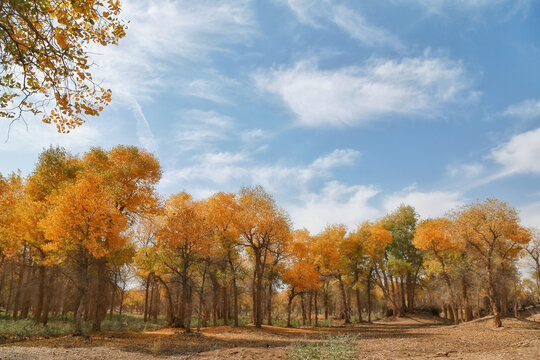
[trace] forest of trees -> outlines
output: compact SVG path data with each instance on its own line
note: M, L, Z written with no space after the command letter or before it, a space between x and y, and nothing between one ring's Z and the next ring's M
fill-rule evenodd
M237 193L217 193L205 199L197 200L184 191L163 199L155 190L163 172L155 156L136 147L118 146L110 150L95 148L78 157L61 148L50 148L42 152L31 175L24 177L17 173L0 177L0 312L15 319L32 317L36 323L47 324L50 315L73 317L75 334L81 334L83 321L91 321L93 330L98 332L105 316L130 311L142 314L147 322L166 315L168 326L186 328L225 324L238 326L246 318L257 327L280 320L316 325L324 319L334 318L344 322L371 321L376 314L397 317L420 310L427 310L457 323L493 313L495 326L501 326L501 317L540 301L540 238L535 230L522 227L516 210L500 200L486 199L452 210L443 218L422 220L411 206L403 205L375 222L366 221L351 229L341 224L331 224L318 234L311 234L305 229L295 230L287 213L260 186L243 188ZM530 279L520 273L521 262L533 266L524 272Z

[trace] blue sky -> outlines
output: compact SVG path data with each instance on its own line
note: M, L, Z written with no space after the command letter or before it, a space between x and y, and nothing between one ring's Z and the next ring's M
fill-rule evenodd
M415 206L422 218L440 216L452 208L484 197L500 198L519 209L523 224L540 227L540 2L532 0L402 0L346 1L305 0L157 1L124 0L124 18L130 21L127 36L119 46L96 50L94 76L113 90L113 104L97 119L92 119L69 135L55 134L54 128L29 118L27 130L23 123L16 123L7 142L0 144L0 172L7 173L19 168L25 175L31 170L40 151L51 144L63 146L77 154L93 146L111 147L117 144L139 145L157 154L165 172L158 189L165 195L185 190L200 198L217 191L237 191L243 185L262 184L289 212L296 226L318 232L328 223L341 222L351 226L383 215L403 202ZM7 132L5 121L0 130Z

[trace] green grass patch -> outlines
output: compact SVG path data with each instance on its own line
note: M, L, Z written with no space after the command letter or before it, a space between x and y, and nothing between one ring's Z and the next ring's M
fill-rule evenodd
M293 360L344 360L357 358L359 354L357 347L358 336L350 335L339 335L335 336L329 336L319 341L314 342L306 341L296 342L291 345L288 350L288 359Z

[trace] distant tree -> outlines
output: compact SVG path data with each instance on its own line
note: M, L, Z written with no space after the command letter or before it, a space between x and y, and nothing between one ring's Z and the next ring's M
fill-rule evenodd
M519 218L515 209L511 207L505 202L498 200L489 199L475 203L465 206L454 214L453 231L458 237L470 247L471 251L481 262L487 274L487 293L494 318L495 327L501 327L502 325L496 299L494 278L497 267L509 260L517 257L521 249L520 245L525 245L530 241L531 235L528 230L519 225Z
M525 248L525 252L528 256L533 261L533 265L534 269L533 276L536 282L536 297L540 300L540 232L536 229L531 230L532 238L531 240Z
M459 323L457 303L457 297L455 293L451 276L452 268L456 268L456 261L459 257L459 254L462 246L452 238L450 230L451 223L449 219L443 218L432 219L421 222L417 227L413 243L417 248L426 251L426 260L429 268L435 268L434 273L441 275L449 291L452 313L455 324ZM439 266L429 266L433 260Z
M253 263L253 285L252 289L253 305L253 319L256 327L261 327L263 319L263 301L265 273L268 269L272 254L284 248L290 240L291 234L291 224L287 213L276 205L275 201L261 186L242 188L238 197L239 211L234 224L240 235L240 243L249 253Z
M384 217L383 221L387 230L391 231L393 242L388 246L389 264L389 268L396 277L396 287L398 278L399 280L402 310L413 311L416 285L418 280L418 273L422 264L422 257L419 251L412 243L418 219L418 215L412 206L402 205L394 211Z

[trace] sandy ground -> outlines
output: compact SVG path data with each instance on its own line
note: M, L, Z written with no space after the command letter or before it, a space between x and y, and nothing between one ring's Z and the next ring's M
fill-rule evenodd
M363 323L345 327L318 328L310 327L293 329L277 327L265 327L258 329L251 327L220 327L203 329L200 334L187 334L182 331L167 329L149 332L103 333L84 338L64 337L45 339L33 339L13 344L7 344L0 347L0 359L13 360L40 359L66 359L70 360L95 359L145 359L255 359L259 360L274 359L286 359L289 344L298 341L316 341L329 334L354 334L358 336L357 344L360 354L359 359L438 359L446 358L457 359L503 359L540 360L540 319L519 320L515 319L504 319L502 329L493 329L490 320L482 320L457 326L449 325L444 326L429 317L416 316L392 321L382 321L371 324Z

